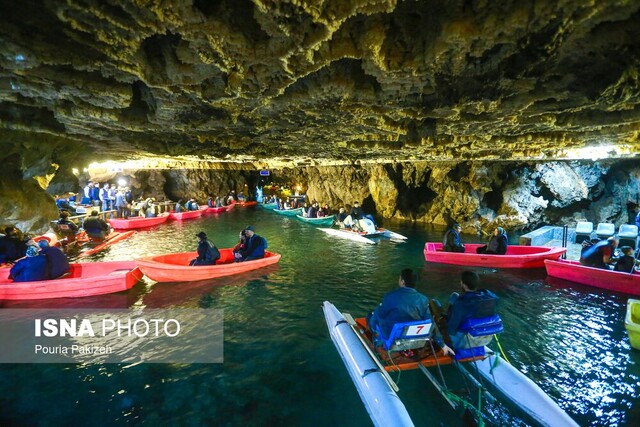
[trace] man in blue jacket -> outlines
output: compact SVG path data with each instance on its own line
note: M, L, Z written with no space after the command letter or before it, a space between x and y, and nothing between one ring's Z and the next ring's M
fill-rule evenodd
M245 234L247 238L244 249L240 253L242 257L241 261L246 261L264 258L266 246L266 240L262 237L254 233L254 229L251 225L245 228Z
M394 324L404 322L415 320L424 320L429 318L429 299L415 289L417 278L411 269L402 269L398 282L398 288L385 294L381 304L374 310L369 319L369 326L371 331L376 331L378 327L385 338L388 338Z
M38 241L38 245L41 249L40 254L45 256L47 262L48 278L55 279L60 277L70 271L70 266L66 256L59 248L49 245L49 242L45 239Z
M47 261L45 256L39 255L37 247L29 246L26 252L26 257L21 259L11 268L9 278L13 279L14 282L22 282L41 281L47 279Z

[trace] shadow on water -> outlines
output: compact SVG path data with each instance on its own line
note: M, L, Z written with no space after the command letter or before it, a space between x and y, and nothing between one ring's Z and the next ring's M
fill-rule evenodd
M313 426L343 425L368 426L372 424L343 364L328 335L320 306L325 299L355 316L366 316L380 301L384 293L396 288L399 271L407 266L420 274L418 289L430 297L446 301L450 292L458 288L460 273L469 268L425 263L422 251L426 241L440 241L444 230L385 220L384 226L410 238L405 244L382 241L373 246L334 238L298 220L259 210L234 209L228 213L146 229L85 261L129 260L142 256L195 250L197 232L204 231L220 247L233 247L243 226L251 225L268 240L269 250L283 254L279 264L271 268L209 281L155 284L147 280L125 293L80 299L10 303L10 307L93 307L104 308L143 307L200 307L224 309L224 363L181 365L144 364L132 365L0 365L0 418L0 425L60 425L73 424L120 425L126 424L260 426L282 425ZM545 278L544 270L503 270L471 268L480 274L483 284L500 296L499 309L506 327L499 339L509 359L552 397L581 425L632 425L639 420L640 352L631 350L623 325L626 297L576 285L557 284ZM400 395L417 425L457 426L463 424L421 373L405 371L400 378ZM488 406L493 425L526 425L524 421L500 405ZM469 243L484 239L462 236Z

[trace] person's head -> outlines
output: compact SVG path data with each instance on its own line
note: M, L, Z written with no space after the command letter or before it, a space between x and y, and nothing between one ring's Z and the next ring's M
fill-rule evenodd
M462 230L462 228L459 223L455 222L457 223L453 223L452 228L457 231L458 231L458 232Z
M616 236L612 236L607 239L611 244L613 248L617 247L618 243L618 240Z
M9 237L15 236L17 233L14 227L10 226L7 226L4 231L6 236Z
M49 242L47 239L43 238L37 242L38 247L42 249L49 247Z
M247 226L244 230L247 237L251 237L255 234L253 226Z
M359 207L359 205L360 205L358 201L356 201L353 203L354 207Z
M35 246L29 246L26 251L26 256L29 257L34 257L38 255L39 251L37 247Z
M106 182L103 186L103 188L109 188L109 184L107 183Z
M60 216L61 219L68 219L69 215L69 212L65 211L61 211Z
M462 273L461 278L461 285L465 291L470 290L472 291L477 289L479 285L480 279L477 273L467 270Z
M345 211L345 210L342 206L339 210L340 213L344 213Z
M92 210L91 215L93 217L97 217L99 215L98 211L94 210Z
M494 230L494 235L497 236L504 234L505 234L505 232L504 228L500 227L496 227Z
M633 256L633 252L634 252L633 248L629 246L623 246L619 248L621 252L625 255L629 256Z
M400 287L404 287L415 288L416 283L417 281L417 277L414 273L412 269L407 268L402 270L399 279L399 285Z
M196 237L200 240L206 240L207 238L207 236L205 232L202 231L198 233L197 232Z

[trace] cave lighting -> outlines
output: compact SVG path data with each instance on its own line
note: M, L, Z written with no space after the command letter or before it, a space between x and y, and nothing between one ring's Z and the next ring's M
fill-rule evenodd
M78 174L79 176L79 170L76 168L72 168L72 173L77 176Z
M577 148L567 149L565 152L565 157L571 159L590 159L594 161L602 159L618 157L623 154L629 154L629 149L618 145L602 145L600 146L596 146Z
M127 185L127 181L123 178L119 178L117 182L120 187L125 187Z
M17 63L25 61L25 56L21 54L17 54L16 56L15 54L15 62Z
M296 191L299 192L301 191L301 186L299 185L296 186Z

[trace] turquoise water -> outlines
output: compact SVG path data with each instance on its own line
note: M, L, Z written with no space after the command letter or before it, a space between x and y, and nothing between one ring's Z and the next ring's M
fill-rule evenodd
M295 426L368 426L372 424L327 332L321 308L323 300L331 301L341 310L361 317L378 304L383 294L396 286L400 269L410 266L420 274L419 291L443 301L457 286L462 267L426 264L422 252L424 241L441 239L442 231L404 223L387 223L387 227L409 237L408 243L397 244L387 241L372 246L330 237L303 222L262 211L237 208L228 213L180 223L171 223L140 233L90 260L129 259L144 255L192 250L196 247L195 233L203 229L220 248L235 245L239 230L250 223L269 243L269 250L283 254L279 265L264 270L210 281L170 284L143 282L126 293L72 300L6 303L5 307L207 307L224 309L224 364L215 365L0 365L0 425L146 425ZM485 285L501 297L500 310L506 328L500 339L509 359L554 398L580 425L587 426L636 425L640 422L640 352L631 349L623 324L627 297L557 280L547 279L543 270L519 271L476 269ZM399 393L416 425L460 426L462 422L419 371L402 373ZM514 411L496 404L488 407L494 425L527 425Z

